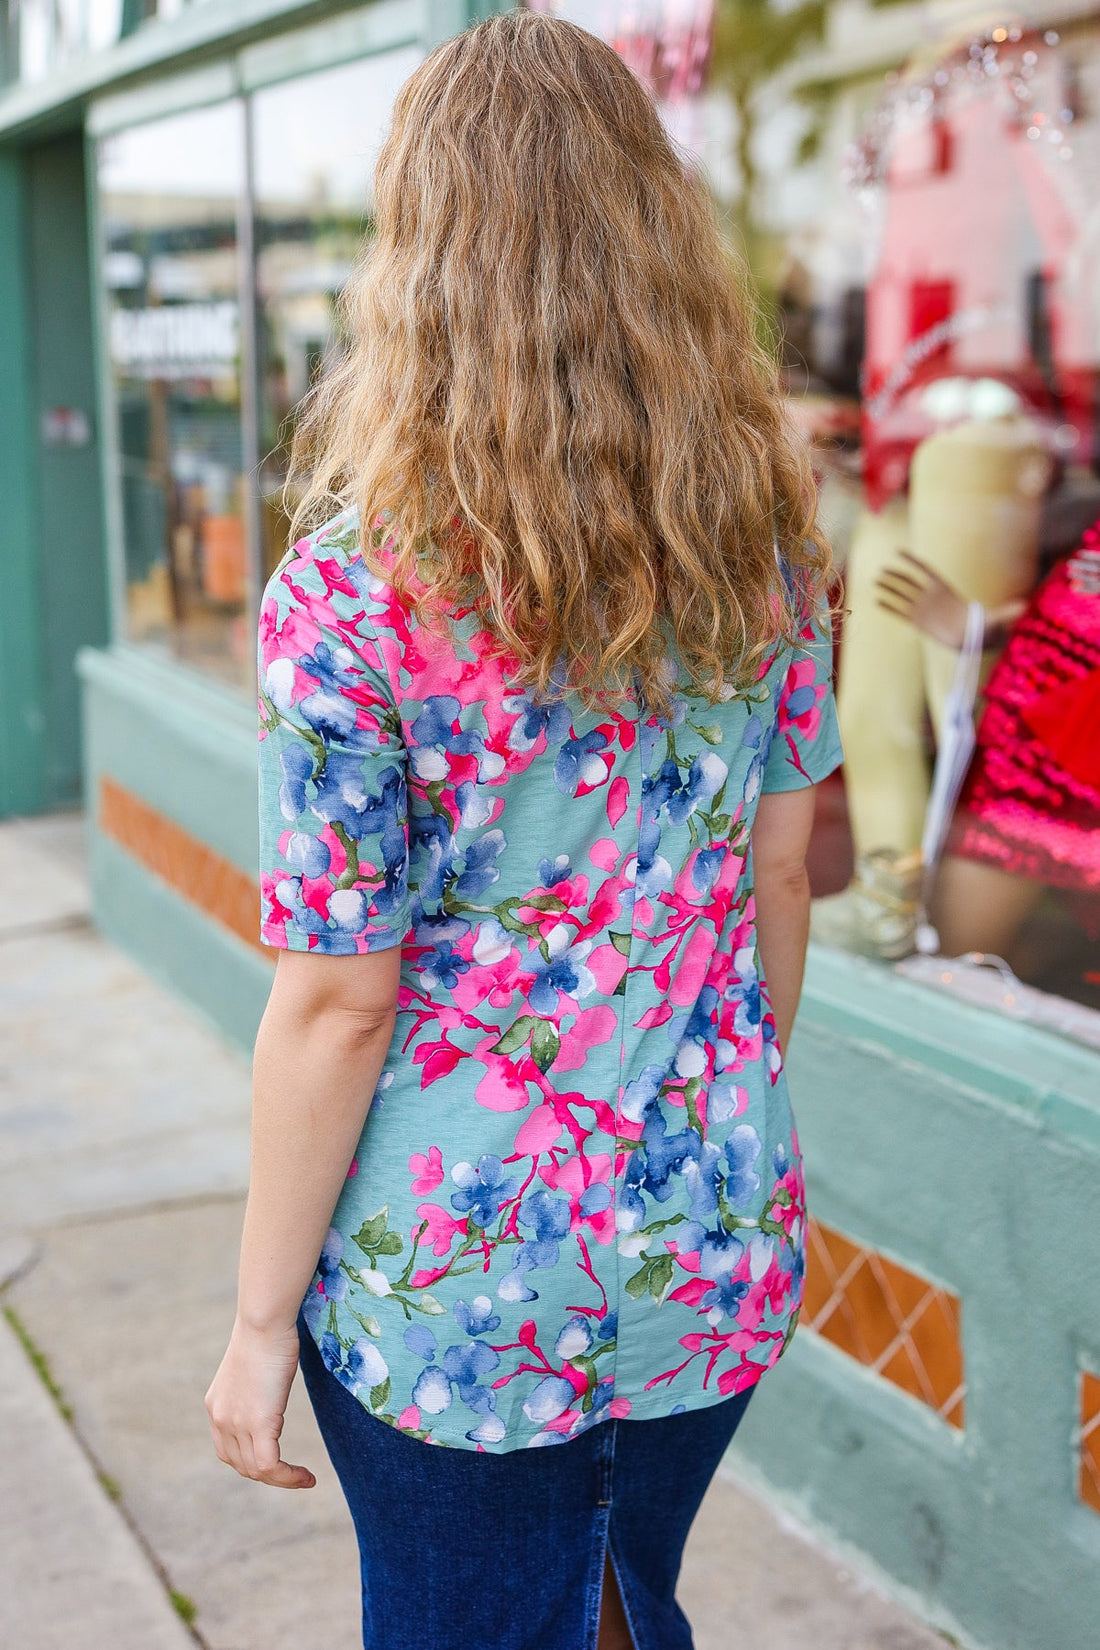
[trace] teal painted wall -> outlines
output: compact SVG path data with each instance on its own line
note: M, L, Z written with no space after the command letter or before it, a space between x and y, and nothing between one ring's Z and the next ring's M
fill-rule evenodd
M1100 1366L1100 1056L1065 1040L964 1004L859 960L815 950L789 1066L813 1212L823 1221L959 1294L968 1388L965 1431L948 1427L927 1408L804 1329L753 1401L734 1456L739 1469L962 1644L998 1650L1052 1650L1093 1644L1100 1615L1100 1517L1076 1499L1078 1369ZM89 776L109 773L249 872L256 862L254 744L252 708L170 666L124 649L83 655ZM112 843L96 838L92 849L96 918L111 938L194 1003L241 1047L250 1046L271 976L265 961L195 910Z
M83 681L85 772L92 827L100 777L107 774L251 875L258 864L255 715L247 702L208 686L191 673L128 649L82 652L78 664ZM184 995L240 1047L249 1050L271 983L273 965L155 876L94 828L89 833L93 906L97 926L155 977Z
M958 1003L848 958L817 954L790 1063L790 1080L806 1159L811 1209L821 1220L959 1294L967 1380L966 1425L962 1433L810 1332L801 1330L776 1374L765 1381L739 1435L735 1460L799 1516L875 1566L882 1577L963 1642L1006 1650L1045 1650L1096 1644L1100 1607L1100 1517L1077 1500L1078 1379L1081 1365L1100 1371L1100 1059L1066 1041ZM965 1081L944 1067L965 1067ZM919 1056L923 1022L929 1039Z
M6 712L0 722L0 816L75 805L81 790L79 698L74 662L79 646L107 640L107 589L101 487L94 431L94 381L83 153L79 134L29 148L0 147L0 476L4 529L4 599L0 606L0 687ZM92 440L81 448L46 447L41 432L43 412L56 405L80 408L92 423Z
M27 159L30 320L34 357L34 428L38 438L35 526L38 558L44 739L40 754L43 802L51 807L77 803L81 789L79 698L74 656L82 645L103 645L109 636L102 494L95 423L96 392L92 340L92 313L83 137L79 132L29 149ZM40 437L42 417L48 407L78 408L88 419L92 438L82 447L48 446Z
M0 507L3 513L4 600L0 602L0 696L5 710L0 718L0 815L31 812L43 805L44 789L40 759L45 723L42 676L40 600L35 515L36 486L29 300L26 259L27 229L26 170L22 150L0 144L0 458Z

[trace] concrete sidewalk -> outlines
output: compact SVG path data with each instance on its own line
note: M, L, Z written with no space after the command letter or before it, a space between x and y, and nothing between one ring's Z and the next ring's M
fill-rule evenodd
M13 1326L0 1323L0 1447L7 1466L0 1495L0 1638L14 1650L244 1650L358 1650L356 1553L346 1511L299 1384L294 1390L284 1435L287 1455L318 1472L317 1489L290 1495L237 1479L211 1453L201 1398L228 1334L247 1159L248 1078L245 1062L175 1000L94 935L87 923L77 820L0 824L0 1278ZM941 1650L945 1643L724 1475L713 1484L689 1542L681 1593L702 1650ZM54 1383L72 1414L65 1420L42 1377ZM37 1371L16 1329L37 1355Z

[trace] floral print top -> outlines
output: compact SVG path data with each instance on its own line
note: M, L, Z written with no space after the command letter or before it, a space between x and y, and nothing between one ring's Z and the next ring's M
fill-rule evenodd
M398 1015L392 1045L303 1310L328 1368L374 1415L421 1440L494 1452L564 1441L608 1416L654 1417L703 1406L750 1386L778 1359L792 1335L803 1288L804 1206L800 1156L754 931L751 830L759 794L817 782L840 762L828 638L809 622L798 647L778 646L750 698L679 698L667 723L633 706L589 712L570 699L541 703L516 688L473 613L459 613L447 637L420 627L389 584L363 565L356 518L349 514L291 548L266 587L260 627L262 938L272 946L339 954L402 946Z

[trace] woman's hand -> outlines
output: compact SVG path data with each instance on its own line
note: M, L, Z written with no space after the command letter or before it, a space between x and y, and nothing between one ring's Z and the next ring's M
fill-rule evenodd
M238 1323L205 1398L216 1454L241 1475L270 1485L290 1489L314 1487L315 1477L306 1467L282 1461L279 1444L289 1392L298 1366L299 1341L296 1329L255 1329Z
M399 946L373 953L343 956L283 952L279 956L274 985L257 1037L254 1064L251 1177L242 1238L236 1317L229 1346L205 1399L218 1456L244 1476L284 1488L307 1488L315 1482L308 1469L281 1461L278 1441L300 1350L294 1322L321 1252L332 1214L349 1171L393 1033L400 968Z
M926 635L956 652L962 649L966 633L967 605L965 599L937 574L931 566L908 551L899 551L900 561L885 569L876 582L879 606L894 615L909 622Z

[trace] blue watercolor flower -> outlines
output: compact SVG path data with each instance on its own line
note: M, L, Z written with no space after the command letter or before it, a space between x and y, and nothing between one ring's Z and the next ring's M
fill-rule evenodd
M561 881L568 880L573 876L569 856L561 853L552 862L548 857L540 858L537 865L537 872L542 886L549 889Z
M606 749L608 744L607 735L595 728L584 734L567 739L562 744L555 759L554 780L558 789L568 796L573 797L582 783L592 787L602 784L607 776L607 765L595 754Z
M405 1346L417 1356L429 1362L434 1359L437 1346L436 1336L427 1326L413 1323L405 1330L403 1338Z
M542 1425L561 1416L573 1403L575 1395L573 1386L564 1376L548 1375L538 1381L522 1405L523 1412L532 1422Z
M453 1312L459 1327L468 1335L472 1337L491 1332L499 1327L501 1320L494 1312L491 1300L486 1296L478 1296L470 1303L460 1299L454 1303Z
M509 748L517 752L524 752L533 748L544 735L548 746L560 744L568 735L571 724L571 715L567 703L558 699L537 702L530 693L507 695L502 702L505 711L516 718L509 732Z
M743 1208L750 1204L761 1184L760 1176L755 1171L754 1166L760 1156L762 1145L757 1131L750 1124L740 1124L732 1130L726 1141L725 1154L729 1169L726 1185L727 1196L734 1208Z
M495 1218L501 1206L518 1191L520 1182L517 1176L506 1176L502 1160L494 1154L481 1154L476 1168L467 1162L460 1162L452 1168L451 1177L459 1189L451 1195L450 1201L453 1208L460 1213L468 1213L474 1223L484 1228Z
M464 869L455 882L455 891L462 900L475 900L500 878L496 862L506 845L506 839L503 831L496 829L487 831L468 845L464 858Z
M584 961L592 947L592 941L571 942L572 928L565 923L558 923L544 940L549 956L548 961L538 949L531 954L528 965L536 977L527 995L531 1008L540 1015L553 1018L559 1011L559 993L578 1000L588 996L596 987L595 977Z

